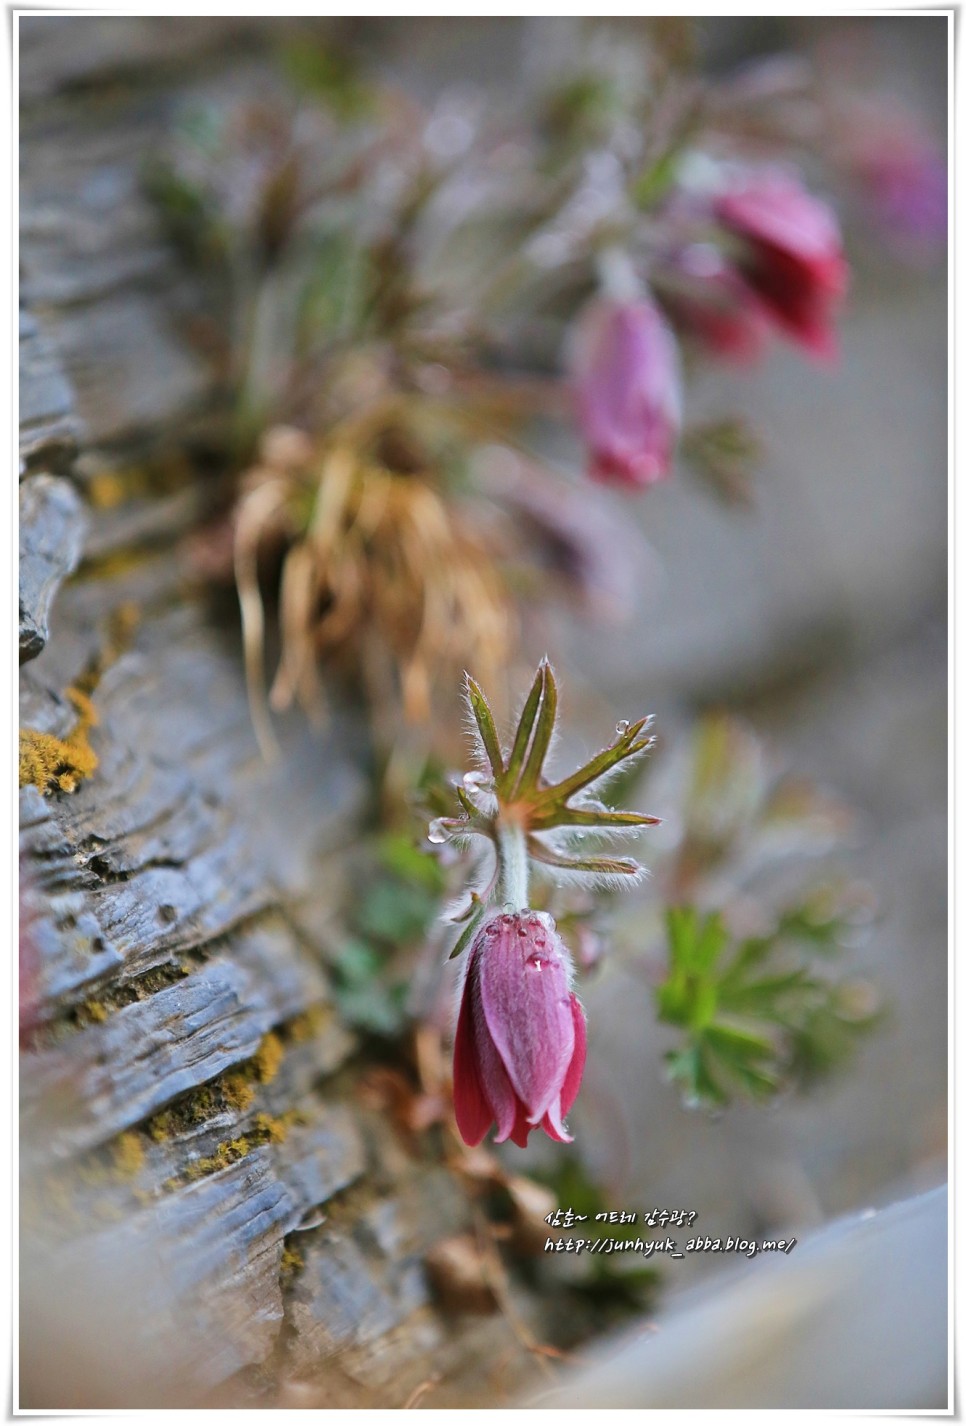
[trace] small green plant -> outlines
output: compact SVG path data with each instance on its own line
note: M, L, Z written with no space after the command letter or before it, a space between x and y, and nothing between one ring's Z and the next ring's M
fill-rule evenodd
M848 1055L858 1034L878 1018L871 989L857 982L837 982L817 972L813 959L816 947L834 955L840 922L815 920L805 904L782 913L769 933L735 940L720 913L704 914L693 906L672 908L665 914L670 958L667 978L654 990L659 1020L683 1032L683 1043L665 1056L668 1073L691 1105L721 1107L737 1095L765 1099L796 1078L813 1077L833 1067Z

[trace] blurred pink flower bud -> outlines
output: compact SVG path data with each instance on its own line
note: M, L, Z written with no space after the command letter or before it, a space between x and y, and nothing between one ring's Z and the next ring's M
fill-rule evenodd
M479 930L468 955L454 1049L454 1103L457 1125L466 1144L478 1145L495 1119L497 1143L510 1139L525 1148L531 1128L540 1127L554 1140L572 1142L563 1122L578 1094L587 1049L584 1011L570 987L571 963L551 916L526 910L493 916Z
M901 244L908 242L936 249L944 246L947 238L947 174L945 162L935 150L908 151L885 152L868 158L860 175L868 191L869 200L887 234Z
M947 239L947 166L944 158L919 116L892 97L878 100L858 100L843 111L841 147L844 165L853 174L868 206L886 238L912 257L943 249Z
M805 190L794 176L776 167L749 170L714 198L714 214L718 222L742 241L737 260L743 276L779 328L817 357L831 360L838 351L833 322L846 290L848 275L838 223L830 208Z
M668 288L664 302L678 326L690 333L715 356L737 364L749 364L761 357L769 343L773 330L767 311L748 283L712 244L690 243L676 254L667 272Z
M580 318L575 336L572 364L579 426L590 449L590 473L595 479L643 488L668 476L681 421L681 383L676 341L656 306L648 299L620 302L606 297L593 301Z

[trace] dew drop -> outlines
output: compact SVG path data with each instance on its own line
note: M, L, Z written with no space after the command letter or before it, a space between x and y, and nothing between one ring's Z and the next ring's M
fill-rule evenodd
M620 720L616 726L616 732L618 736L623 736L627 731L630 725L629 720Z
M433 844L437 845L445 843L448 839L448 833L440 819L435 819L430 825L427 833L428 841Z

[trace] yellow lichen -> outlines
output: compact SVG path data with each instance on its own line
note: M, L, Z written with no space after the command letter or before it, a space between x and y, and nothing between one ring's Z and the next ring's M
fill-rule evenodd
M113 610L108 618L106 643L100 659L101 672L130 647L135 633L141 621L141 611L133 601L124 601Z
M283 1277L289 1277L293 1275L304 1267L304 1260L300 1252L296 1248L285 1243L280 1262L280 1272Z
M116 508L129 496L128 484L125 481L121 471L105 470L97 473L87 482L87 493L91 503L95 508L104 510Z
M274 1117L266 1113L262 1112L255 1116L254 1124L255 1130L262 1140L277 1143L283 1143L287 1135L289 1124L286 1116Z
M294 1044L305 1042L317 1034L322 1028L329 1013L325 1007L317 1005L300 1014L287 1023L285 1030L287 1040Z
M269 1032L262 1040L252 1060L252 1064L255 1075L260 1083L267 1084L271 1082L277 1074L284 1057L284 1049L282 1043L277 1034Z
M115 1172L121 1177L132 1178L139 1174L144 1165L145 1157L144 1146L140 1135L131 1130L120 1134L112 1146Z
M255 1098L255 1088L242 1072L234 1072L224 1076L220 1083L225 1105L239 1113L243 1113L249 1109Z
M179 452L171 452L139 464L107 466L94 472L87 480L86 492L91 505L102 510L114 509L127 502L175 492L196 478L196 472L190 462Z
M188 1181L192 1181L228 1167L250 1153L250 1142L243 1136L220 1144L213 1155L200 1158L188 1165L184 1172L183 1178ZM168 1180L169 1185L177 1185L178 1180Z
M89 732L98 722L97 712L88 694L75 687L66 689L67 695L77 714L75 725L66 738L61 739L51 734L28 728L19 730L19 786L35 785L45 796L54 791L75 792L81 780L91 776L98 766L98 758L89 741Z
M154 1142L162 1142L176 1134L201 1126L222 1109L214 1086L205 1086L189 1094L176 1106L153 1115L147 1125L147 1131Z

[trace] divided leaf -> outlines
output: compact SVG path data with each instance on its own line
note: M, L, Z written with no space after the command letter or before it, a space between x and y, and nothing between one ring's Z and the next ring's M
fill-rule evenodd
M815 1076L832 1068L850 1052L857 1032L873 1024L878 1012L856 989L815 974L806 954L815 932L801 905L780 916L771 934L746 939L734 947L721 917L689 906L669 909L666 919L669 948L668 975L654 990L658 1019L684 1032L684 1044L666 1055L668 1076L680 1086L688 1102L709 1107L722 1106L738 1093L757 1099L773 1094L793 1077ZM828 931L822 943L825 950L835 933ZM803 919L813 934L802 935Z

